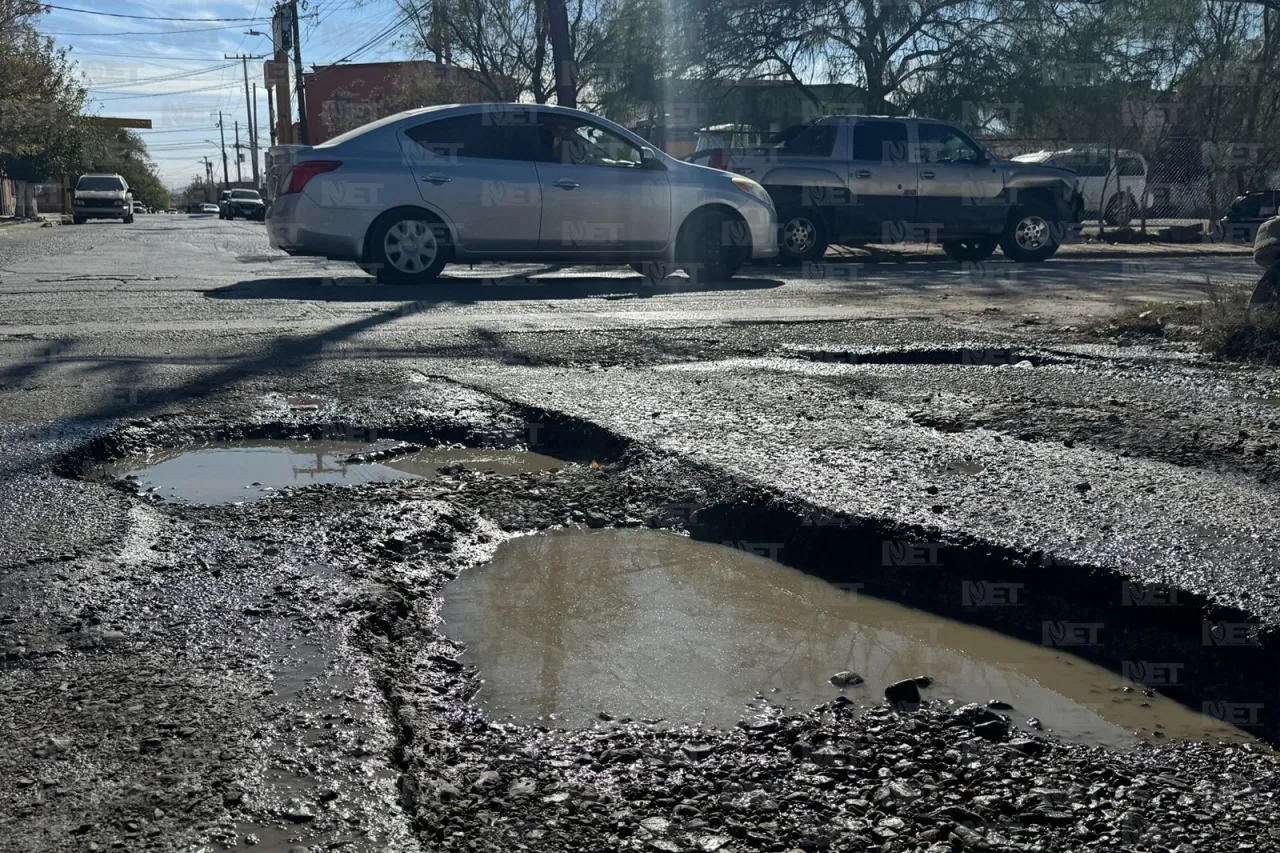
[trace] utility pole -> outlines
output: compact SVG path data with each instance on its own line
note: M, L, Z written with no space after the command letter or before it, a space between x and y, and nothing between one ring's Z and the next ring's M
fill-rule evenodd
M223 183L224 187L229 183L229 179L227 158L225 142L225 136L222 112L219 110L219 118L218 125L220 133L223 170Z
M251 171L255 187L259 181L259 177L257 157L257 141L255 111L250 92L250 85L247 70L247 63L249 59L259 59L264 57L257 55L224 55L224 59L237 59L242 61L242 66L245 90L246 106L246 120L248 128L248 142L253 159Z
M256 83L254 83L252 103L253 107L251 120L253 128L252 142L253 148L253 171L255 184L255 188L260 188L259 173L258 119L257 104Z
M274 93L271 89L268 89L267 107L268 111L269 127L269 136L270 142L273 147L278 144L276 121L273 99Z
M293 45L299 121L299 142L305 145L310 144L310 140L306 112L306 103L304 87L299 26L298 0L289 0L290 18Z
M235 143L237 174L237 183L243 183L242 175L241 164L242 157L241 150L241 146L238 127L238 120L234 121L235 135Z
M548 29L551 43L557 104L566 107L576 107L576 75L573 60L565 0L545 0L546 5Z
M290 7L281 1L275 7L273 16L271 36L273 44L273 79L267 84L272 90L271 94L276 98L276 118L275 137L278 144L290 144L294 141L290 105L289 67L290 53L293 42L293 36L290 18Z

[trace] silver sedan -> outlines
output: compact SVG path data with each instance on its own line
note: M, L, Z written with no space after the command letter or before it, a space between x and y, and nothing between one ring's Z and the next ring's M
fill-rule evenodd
M288 253L355 261L387 283L419 284L435 280L446 263L504 260L627 264L654 280L679 267L695 281L726 280L748 261L777 255L776 215L768 193L752 179L676 160L615 123L581 111L559 107L498 103L432 107L400 113L360 127L317 146L272 149L276 159L285 161L266 220L271 245Z

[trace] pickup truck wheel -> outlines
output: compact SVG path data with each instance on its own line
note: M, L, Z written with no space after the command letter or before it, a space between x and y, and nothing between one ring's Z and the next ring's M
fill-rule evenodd
M1125 227L1134 219L1138 206L1136 200L1127 192L1116 194L1108 203L1104 215L1104 219L1107 225L1113 227Z
M780 222L779 237L779 260L785 264L796 264L821 260L828 246L828 239L825 225L821 218L805 211L793 211L779 217Z
M731 220L728 214L714 210L691 215L681 227L676 244L676 265L687 273L691 282L698 284L729 280L747 260L747 248L725 238L729 231L726 226Z
M946 255L954 261L975 263L980 262L991 256L999 244L999 240L995 238L989 239L942 241L941 246Z
M369 233L369 252L378 280L387 284L420 285L434 282L448 260L450 252L448 229L441 221L424 212L414 211L402 211L384 217L373 225Z
M1027 263L1042 262L1055 254L1059 247L1063 226L1052 209L1046 205L1031 204L1014 211L1000 243L1003 253L1012 260Z
M85 224L86 220L84 217L73 217L73 224L77 225L81 225Z

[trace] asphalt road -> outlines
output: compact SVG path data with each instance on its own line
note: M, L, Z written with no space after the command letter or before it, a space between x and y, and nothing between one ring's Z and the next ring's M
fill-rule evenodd
M121 492L64 475L94 439L110 433L113 448L220 425L338 422L367 436L396 424L431 421L474 433L527 432L574 456L621 465L628 487L648 490L632 504L587 480L566 495L613 505L605 520L669 501L689 506L707 481L741 498L741 518L722 508L712 533L809 567L817 557L871 579L885 567L839 550L893 535L957 550L956 577L985 582L1015 569L1045 585L1035 616L1155 631L1163 617L1111 609L1123 580L1181 595L1190 606L1188 671L1234 670L1245 683L1274 668L1274 627L1280 623L1279 379L1272 368L1211 363L1180 344L1132 344L1086 333L1095 320L1149 302L1194 299L1253 280L1248 255L1231 250L1070 248L1045 265L957 265L926 251L804 268L752 267L732 281L691 288L681 276L651 287L629 270L524 266L453 268L432 288L381 287L351 266L287 258L268 249L262 224L154 214L131 225L0 229L0 593L0 647L13 644L0 683L21 701L0 704L0 724L17 733L0 767L30 782L11 798L13 821L44 827L40 844L8 843L0 820L0 849L74 849L68 838L151 837L144 822L133 830L93 786L29 766L32 759L112 744L125 687L168 709L147 724L198 741L173 768L172 790L207 791L211 756L245 757L226 743L250 732L270 750L283 731L254 730L261 675L283 648L257 620L265 610L251 595L321 602L304 633L325 650L361 647L380 664L349 672L415 672L454 652L443 639L396 629L414 595L432 597L439 586L412 590L389 574L368 588L378 555L359 558L344 581L311 569L350 556L397 529L381 503L305 494L294 509L207 517L168 516ZM406 731L422 726L413 748L453 738L384 679L378 685L394 712L359 740L364 757L401 738L396 767L365 774L367 814L384 841L361 849L413 849L414 812L432 760L410 759ZM114 765L95 755L90 766L161 831L152 846L243 834L220 810L242 802L228 793L175 830L173 796L162 806L125 786L157 775L136 763L159 748L148 739ZM1201 615L1254 632L1224 665L1200 637ZM443 487L398 515L463 530L454 497ZM505 531L563 520L545 507L504 518L524 490L488 508ZM65 646L72 622L90 652L128 641L144 667L134 672L117 656L75 657ZM465 702L466 686L452 668L432 690ZM181 666L197 672L180 701L165 693ZM278 817L288 791L243 801ZM466 545L472 562L494 532L484 525ZM782 518L799 506L808 519L789 534ZM50 704L69 715L47 724L33 710ZM929 566L902 589L928 586ZM1261 706L1280 703L1271 678ZM355 627L341 613L371 612ZM403 649L432 642L416 659Z

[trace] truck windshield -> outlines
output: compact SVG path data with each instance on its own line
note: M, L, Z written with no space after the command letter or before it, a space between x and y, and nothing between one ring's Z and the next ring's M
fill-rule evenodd
M254 190L234 190L231 194L231 198L236 199L250 199L259 200L260 196L259 192Z
M118 191L126 189L122 179L118 177L101 176L99 177L82 177L78 182L76 186L77 191Z

